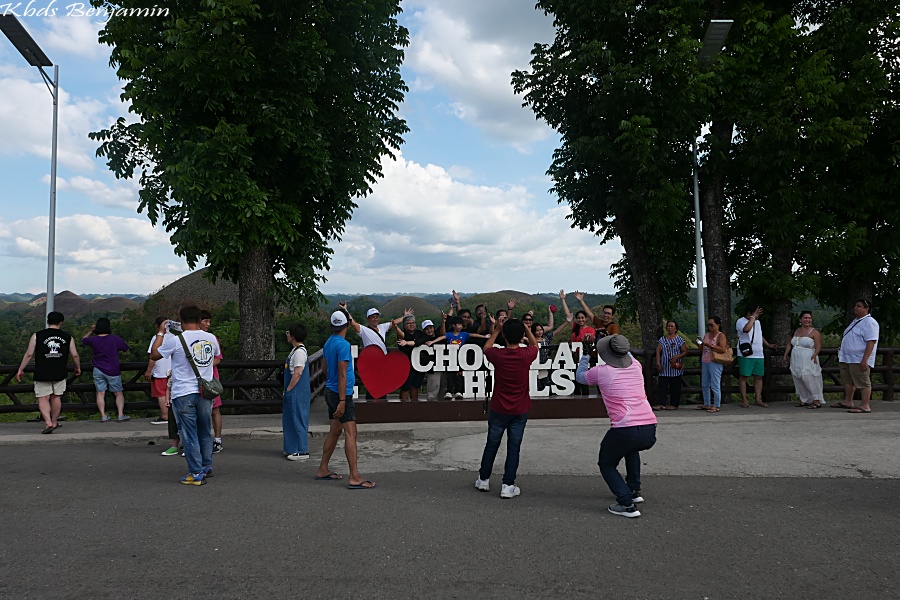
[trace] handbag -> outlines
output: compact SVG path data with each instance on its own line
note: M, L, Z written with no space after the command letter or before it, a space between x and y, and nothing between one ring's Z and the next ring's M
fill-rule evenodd
M739 350L742 356L747 357L753 354L752 344L755 338L755 334L756 322L754 324L751 336L751 343L744 342L739 344Z
M210 381L201 377L197 366L190 352L181 332L178 332L178 336L184 349L185 353L197 379L202 397L209 400L214 399L219 396L224 392L224 388L221 382L217 379L213 377Z
M725 365L729 365L733 363L734 359L733 351L731 347L726 347L725 351L719 352L714 350L712 354L712 361L715 363Z

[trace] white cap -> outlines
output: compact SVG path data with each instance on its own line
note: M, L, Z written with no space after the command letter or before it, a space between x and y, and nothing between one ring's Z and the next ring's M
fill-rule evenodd
M433 322L430 320L424 320L421 326L423 330L426 328L430 326L434 326Z
M371 316L376 314L380 315L380 311L376 308L371 308L367 311L366 316L367 318Z
M346 316L343 311L339 310L333 312L330 318L331 326L333 331L339 331L348 325L348 320Z

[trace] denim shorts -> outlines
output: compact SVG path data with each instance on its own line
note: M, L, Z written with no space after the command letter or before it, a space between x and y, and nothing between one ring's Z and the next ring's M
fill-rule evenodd
M93 378L96 391L106 392L107 390L114 393L123 391L123 385L121 380L121 376L111 376L107 375L95 367L93 370Z

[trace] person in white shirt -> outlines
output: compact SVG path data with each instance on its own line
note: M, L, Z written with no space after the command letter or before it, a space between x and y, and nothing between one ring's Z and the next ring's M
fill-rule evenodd
M158 361L166 356L172 359L172 377L171 408L176 412L180 435L185 451L189 472L180 482L189 485L203 485L212 474L212 457L213 441L211 433L211 419L212 401L202 396L198 379L191 365L192 360L196 366L200 377L206 380L213 380L213 367L221 353L216 337L200 329L201 310L193 306L180 309L180 318L183 331L180 335L166 335L166 321L162 321L151 349L150 359ZM191 355L185 354L185 344Z
M167 358L163 358L157 361L150 359L144 376L146 381L151 382L151 396L157 400L160 408L160 417L152 420L152 424L168 424L168 406L166 398L169 371L171 367L171 361ZM166 317L158 317L155 321L155 325L158 329L163 322L166 321ZM151 353L153 344L157 338L155 335L151 340L147 353Z
M404 311L404 315L386 323L380 323L381 314L379 310L375 307L368 309L366 316L367 325L363 326L350 316L350 327L362 338L363 344L363 348L373 345L378 346L387 355L386 336L392 326L400 325L406 315L414 315L413 309L409 308ZM340 308L348 312L345 300L338 303ZM381 400L385 398L374 398L366 391L366 399L371 400Z
M776 348L763 337L759 318L763 311L762 306L755 304L750 304L746 306L745 315L736 322L738 338L739 389L742 399L741 408L748 408L749 404L747 400L747 377L754 376L755 405L762 407L769 407L766 403L762 401L762 393L765 357L763 347ZM748 354L744 354L741 349L749 346L752 351Z
M850 413L863 414L871 412L870 403L872 391L870 372L874 366L880 327L876 320L870 314L870 302L865 299L858 299L854 305L854 319L845 329L838 354L841 377L845 388L845 400L831 406L848 409ZM853 398L858 388L860 392L861 401L859 407L855 407Z

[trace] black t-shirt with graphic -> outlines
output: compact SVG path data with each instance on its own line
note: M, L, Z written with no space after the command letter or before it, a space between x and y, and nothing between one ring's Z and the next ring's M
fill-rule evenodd
M36 333L34 381L51 382L61 381L67 378L68 374L67 366L72 335L60 329L49 328Z

